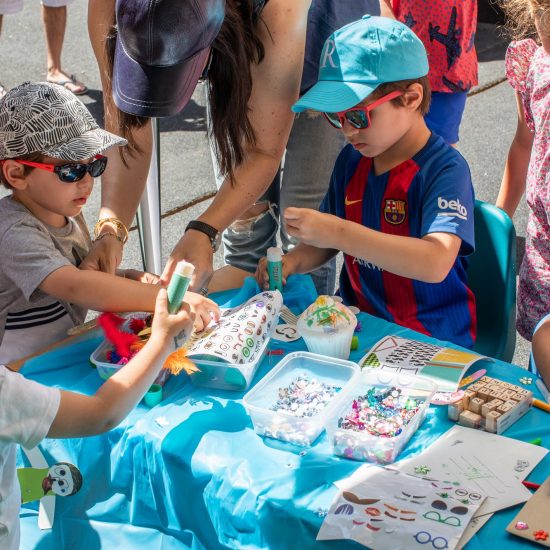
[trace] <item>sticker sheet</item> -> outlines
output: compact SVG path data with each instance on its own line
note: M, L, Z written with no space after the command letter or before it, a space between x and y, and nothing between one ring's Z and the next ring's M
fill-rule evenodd
M447 486L443 483L435 483L390 469L370 466L363 471L360 479L354 476L337 484L341 490L332 504L317 536L317 540L350 539L376 550L424 549L431 547L440 550L452 549L456 547L467 525L483 501L484 495L468 498L472 491L459 484Z
M276 290L259 293L240 306L231 309L223 310L219 322L210 324L206 329L193 335L186 343L187 355L190 359L197 358L225 361L238 364L242 364L254 361L266 340L271 334L278 321L279 314L283 300L280 292Z
M386 336L376 343L359 362L361 368L379 368L396 374L419 375L432 379L437 385L440 392L455 392L458 388L459 382L467 369L477 361L488 358L475 353L446 348L432 344L395 336Z
M548 478L527 502L507 528L508 532L518 536L540 544L550 548L550 478Z
M524 502L530 498L531 492L520 483L549 451L542 447L501 436L460 426L454 426L418 455L400 462L395 465L400 471L415 475L421 475L425 477L459 483L470 487L479 493L487 496L487 500L476 515L485 515Z

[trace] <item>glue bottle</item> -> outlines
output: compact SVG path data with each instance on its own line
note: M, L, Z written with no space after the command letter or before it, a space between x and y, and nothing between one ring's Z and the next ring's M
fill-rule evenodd
M267 249L267 267L269 278L269 290L278 290L282 292L283 288L282 279L282 252L280 248L276 247L271 247Z
M168 309L171 314L173 314L179 311L184 296L187 290L194 272L194 265L185 261L180 261L177 264L171 279L167 290L168 300Z

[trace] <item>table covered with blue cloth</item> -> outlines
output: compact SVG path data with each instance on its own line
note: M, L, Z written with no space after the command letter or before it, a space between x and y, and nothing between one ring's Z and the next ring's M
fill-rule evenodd
M243 393L195 387L184 373L169 380L164 389L164 400L152 409L139 404L118 427L103 435L79 439L45 440L41 448L49 464L64 461L76 464L84 479L81 491L70 497L57 499L53 530L40 531L37 524L38 502L24 505L21 512L21 549L135 549L160 550L188 548L213 550L219 548L257 549L360 548L359 544L349 541L316 541L316 535L337 490L333 482L352 474L362 463L333 456L325 433L310 447L299 447L257 435L242 402ZM58 349L29 361L21 371L26 377L51 386L88 394L95 392L102 382L89 362L89 356L102 339L95 331L69 347ZM519 507L497 512L468 545L470 549L517 547L527 543L504 532ZM433 339L366 314L360 314L359 349L351 353L350 360L358 361L373 344L385 335L393 334L439 343ZM418 453L453 425L446 417L446 407L431 406L423 424L407 445L400 458ZM550 416L538 409L533 409L506 431L506 436L526 441L541 437L545 448L550 445ZM284 290L285 304L298 314L317 297L309 276L293 276ZM496 361L475 364L475 368L487 368L490 375L516 384L525 373L524 369ZM235 306L260 291L252 279L247 279L241 289L218 294L214 297L222 306ZM529 476L530 481L541 483L550 474L550 453ZM257 382L281 359L280 355L265 356L252 384ZM287 352L306 349L303 340L291 343L271 342L269 348L282 348ZM530 389L539 396L534 384Z

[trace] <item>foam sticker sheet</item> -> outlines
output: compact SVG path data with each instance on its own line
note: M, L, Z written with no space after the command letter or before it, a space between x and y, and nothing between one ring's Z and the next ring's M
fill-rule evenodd
M340 491L332 504L317 536L317 540L342 539L351 539L375 550L425 549L431 547L440 550L455 548L469 522L485 498L482 494L476 499L466 499L457 495L453 490L459 489L467 495L472 491L458 484L447 489L445 484L434 484L427 480L401 473L395 470L370 466L364 469L360 477L354 476L338 483Z

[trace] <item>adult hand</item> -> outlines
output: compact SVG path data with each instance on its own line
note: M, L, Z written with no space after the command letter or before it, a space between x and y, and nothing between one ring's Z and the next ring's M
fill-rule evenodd
M114 275L116 270L122 259L123 247L121 243L114 237L106 237L94 242L90 251L86 257L79 266L80 269L94 270L109 273Z
M286 225L288 234L293 237L306 244L320 248L339 248L333 244L337 237L340 219L330 214L326 214L312 209L289 207L284 211L284 218Z
M158 284L160 280L159 276L155 274L138 270L132 269L126 269L121 271L121 276L136 281L147 284Z
M189 229L182 237L172 252L161 277L160 282L164 287L168 285L176 265L180 261L184 260L193 264L195 268L194 274L190 284L189 290L196 291L207 286L213 274L213 250L209 238L201 232Z

